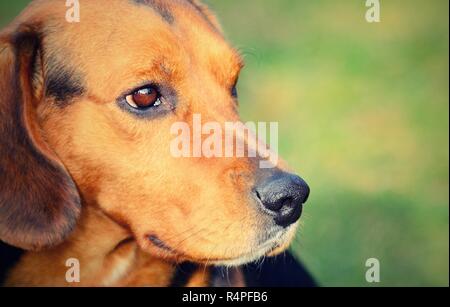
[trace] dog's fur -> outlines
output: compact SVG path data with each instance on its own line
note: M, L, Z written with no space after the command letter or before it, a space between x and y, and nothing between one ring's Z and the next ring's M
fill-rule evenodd
M269 246L263 246L265 218L259 214L248 194L263 171L258 169L256 159L246 158L208 159L204 158L176 159L169 155L170 125L178 120L190 123L193 113L201 113L204 121L239 121L235 98L230 93L243 65L241 57L225 40L216 18L206 7L195 0L80 0L81 23L68 23L65 18L67 9L63 0L36 0L0 34L0 237L2 241L28 251L9 272L6 285L69 285L65 279L67 258L78 258L81 265L81 282L75 285L102 285L106 286L139 285L167 286L173 282L177 263L188 261L199 264L238 265L268 254L276 254L287 247L296 229L294 225ZM142 118L118 108L117 97L147 82L161 84L167 95L167 113L149 118ZM184 285L209 285L208 270L199 268ZM237 273L236 284L243 285ZM286 169L280 162L277 169Z

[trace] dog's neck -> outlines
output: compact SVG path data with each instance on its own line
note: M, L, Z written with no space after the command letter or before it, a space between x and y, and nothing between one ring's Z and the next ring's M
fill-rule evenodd
M77 227L66 242L52 249L39 252L28 252L24 255L10 272L9 277L6 282L7 285L80 286L109 286L132 285L166 286L171 283L171 278L174 273L174 267L170 264L143 253L139 250L129 231L115 222L93 206L85 205ZM79 282L68 282L66 276L70 269L76 270L76 263L79 263Z
M134 240L130 231L104 214L101 210L92 205L84 206L77 228L67 241L54 248L38 252L28 252L23 255L9 273L6 282L6 286L172 286L208 286L213 285L244 286L245 282L239 269L230 270L226 282L222 276L213 270L204 267L191 264L180 264L176 266L141 251ZM73 270L77 269L76 264L79 264L79 280L73 280Z

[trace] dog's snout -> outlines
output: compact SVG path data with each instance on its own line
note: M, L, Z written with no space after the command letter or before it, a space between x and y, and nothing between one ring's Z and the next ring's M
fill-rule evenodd
M290 174L283 173L271 177L265 180L256 186L254 190L256 196L260 201L266 211L268 210L270 214L274 216L274 219L277 224L283 227L287 227L295 222L300 218L304 204L308 199L310 191L309 187L304 180L297 176Z

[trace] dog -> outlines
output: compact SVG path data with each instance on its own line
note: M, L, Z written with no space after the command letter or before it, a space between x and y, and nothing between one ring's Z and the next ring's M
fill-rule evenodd
M173 137L169 132L174 121L190 123L194 114L201 114L203 119L212 122L239 122L236 85L243 65L242 57L226 40L216 16L203 4L195 0L80 0L80 22L67 22L65 2L57 0L34 0L0 35L0 239L9 246L25 251L7 272L5 286L167 286L175 284L182 286L208 286L214 284L214 266L232 267L233 285L244 286L246 282L240 266L266 256L275 256L286 250L296 232L303 205L307 200L310 190L304 180L290 172L284 161L279 160L273 169L258 168L258 157L205 158L201 157L179 159L171 156L168 150ZM79 265L79 280L72 283L66 278L71 258Z

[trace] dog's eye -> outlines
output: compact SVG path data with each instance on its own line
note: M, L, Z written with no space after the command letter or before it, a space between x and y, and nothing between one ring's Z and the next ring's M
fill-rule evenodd
M159 106L161 103L160 97L161 97L159 92L157 88L152 86L147 86L136 91L131 94L126 96L126 102L132 107L136 109L147 109L147 108Z

